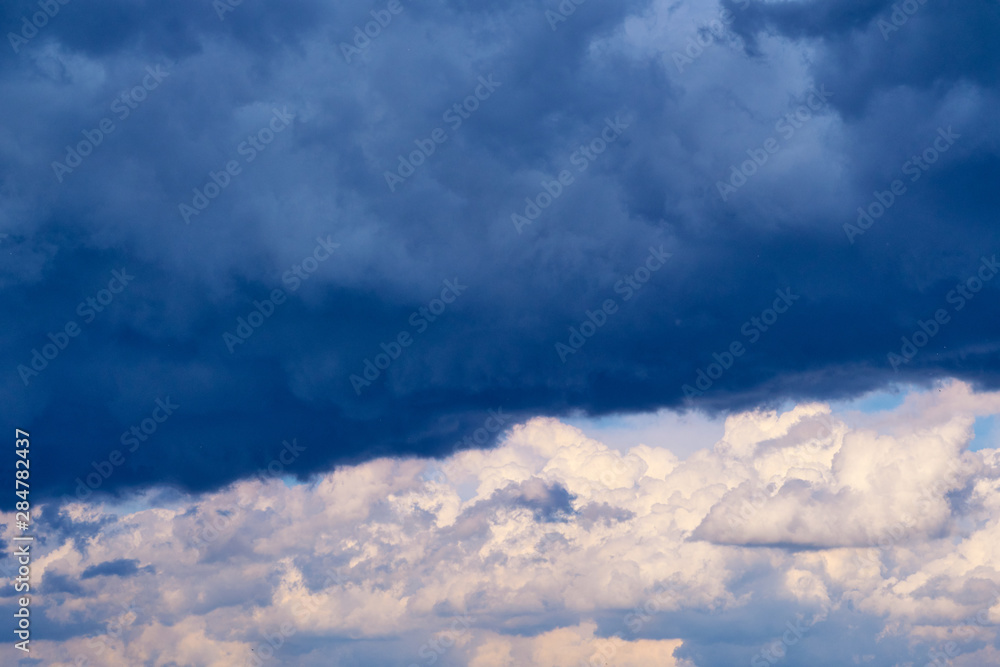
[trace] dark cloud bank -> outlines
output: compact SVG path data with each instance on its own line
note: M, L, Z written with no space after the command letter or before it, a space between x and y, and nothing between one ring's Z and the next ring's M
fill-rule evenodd
M733 21L682 69L671 55L699 32L692 23L646 37L633 26L655 21L649 2L583 3L562 22L545 16L557 3L397 3L270 3L246 1L219 17L211 2L74 2L66 3L33 37L0 44L0 286L7 322L0 337L0 393L9 421L33 433L36 491L71 494L90 473L103 491L160 482L203 490L267 468L294 437L305 449L280 459L280 471L301 474L379 455L436 455L493 439L490 409L506 416L648 410L664 406L727 410L775 401L852 395L886 385L952 375L991 387L998 385L997 285L985 267L1000 248L996 219L999 8L993 3L927 2L892 31L892 2L729 3ZM13 1L0 9L3 32L19 33L38 5ZM357 36L373 19L385 23L369 41Z

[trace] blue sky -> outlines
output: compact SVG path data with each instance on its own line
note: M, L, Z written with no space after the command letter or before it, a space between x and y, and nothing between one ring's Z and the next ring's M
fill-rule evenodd
M359 489L376 479L400 495L417 478L437 490L416 498L419 517L375 502L335 520L385 520L403 534L430 518L438 529L501 532L493 509L530 515L543 559L583 545L605 526L645 521L669 506L678 545L692 539L747 560L721 576L723 590L689 581L697 606L623 649L620 662L667 650L682 665L751 663L750 640L733 630L731 653L695 619L762 589L766 605L783 605L779 579L815 619L839 617L858 582L806 582L803 551L860 548L849 523L889 527L875 489L895 446L906 441L938 463L961 461L969 476L942 491L918 538L927 549L988 522L988 488L999 434L990 402L1000 383L996 183L1000 175L998 108L1000 5L942 0L667 0L498 2L145 0L13 1L0 7L0 288L8 324L0 335L0 398L10 421L41 443L32 469L33 499L51 508L52 553L134 519L153 532L167 529L144 515L164 507L191 516L239 489L281 487L273 502L328 503L324 485ZM639 540L632 570L607 575L625 585L585 613L579 601L512 593L504 618L478 619L472 649L437 658L481 666L545 658L608 635L607 617L657 586ZM322 642L376 642L341 659L384 663L376 635L406 644L427 630L425 613L462 615L496 590L425 599L407 587L422 579L416 570L402 583L365 578L362 587L405 590L411 607L396 626L319 625L297 650L302 665ZM217 634L219 617L247 626L228 606L171 608L144 618L145 643L184 635L215 643L220 665L250 640ZM911 638L876 646L882 627L873 621L851 657L872 664L913 664L944 622L918 618L921 604L906 597ZM807 436L823 405L854 435L807 464L750 462ZM610 450L635 463L632 502L594 490L591 467ZM732 528L722 517L759 483L773 495L772 527ZM129 559L118 546L103 555L69 552L53 587L83 595L70 581L87 568ZM364 540L354 533L304 549L287 584ZM57 638L89 637L104 620L77 618L59 603L47 609ZM297 556L237 541L203 559L220 564ZM138 558L103 578L172 581L160 564ZM841 540L809 532L825 502L844 521ZM471 464L476 456L496 456L487 470L438 481L432 470ZM762 576L760 549L790 550L787 563ZM279 588L245 592L239 604L268 606ZM576 516L588 538L542 529ZM925 471L902 454L899 470L916 485ZM960 659L992 659L995 635ZM981 582L967 579L950 592L968 602ZM941 593L930 569L909 583ZM563 451L539 443L583 439ZM888 601L870 617L900 612Z

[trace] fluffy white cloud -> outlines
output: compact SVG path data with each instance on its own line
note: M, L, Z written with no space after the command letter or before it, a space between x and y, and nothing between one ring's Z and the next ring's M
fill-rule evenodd
M37 530L54 534L33 563L36 627L58 628L59 639L35 639L32 654L50 665L444 665L501 666L807 664L927 665L935 651L962 665L995 663L1000 617L1000 456L996 450L969 451L975 418L1000 413L1000 393L974 393L967 385L952 383L911 395L896 409L874 415L833 415L825 404L802 405L783 413L755 412L730 416L721 441L682 460L660 443L650 442L619 452L554 419L538 418L512 429L500 447L458 453L443 461L381 460L344 468L299 486L254 480L196 498L149 492L139 510L92 503L41 507Z

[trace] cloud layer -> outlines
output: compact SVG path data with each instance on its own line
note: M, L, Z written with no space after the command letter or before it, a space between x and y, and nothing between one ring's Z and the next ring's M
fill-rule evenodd
M710 667L738 664L839 665L925 665L943 651L958 665L992 664L1000 654L999 456L996 449L969 450L974 419L1000 413L1000 393L976 393L957 381L908 396L900 406L887 412L834 414L824 404L802 404L782 413L758 411L732 415L719 442L682 460L672 453L670 439L614 450L553 419L539 418L513 427L495 449L463 451L436 462L384 458L339 469L308 484L290 485L276 479L242 481L218 492L193 497L154 489L121 505L77 503L43 506L36 533L47 536L35 561L37 656L50 665L286 664L447 665L668 665Z
M996 282L976 277L1000 246L995 220L998 7L990 3L923 3L893 31L893 1L561 3L446 3L292 2L69 2L36 31L23 25L39 7L28 0L3 4L0 25L23 41L6 39L0 78L0 290L11 325L0 336L0 397L13 419L62 452L40 466L38 493L68 494L116 450L126 459L99 487L103 491L172 481L194 490L215 489L270 462L286 437L327 443L297 458L293 470L302 475L381 455L445 455L482 425L487 410L501 407L516 418L651 410L690 401L711 411L848 396L897 380L923 382L945 375L997 386ZM157 399L181 406L166 422L151 422Z

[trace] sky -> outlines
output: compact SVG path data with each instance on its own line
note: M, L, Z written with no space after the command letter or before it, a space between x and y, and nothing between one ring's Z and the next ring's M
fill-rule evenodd
M30 432L36 621L31 656L4 645L19 665L229 665L243 664L476 665L674 664L683 666L1000 664L997 539L1000 235L996 222L1000 5L946 0L539 0L534 2L253 0L11 0L0 5L0 289L7 324L0 332L0 398L7 428ZM0 547L13 563L15 498L6 497ZM15 476L13 454L0 460L0 476ZM18 606L11 587L0 600L3 613Z

